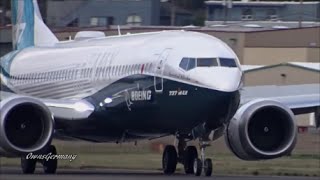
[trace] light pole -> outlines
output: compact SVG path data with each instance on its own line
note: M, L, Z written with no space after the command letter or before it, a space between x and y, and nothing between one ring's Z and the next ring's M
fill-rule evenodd
M302 28L303 12L303 0L300 0L300 6L299 4L300 8L298 9L300 9L299 14L299 28Z
M171 0L171 26L174 26L175 24L175 16L176 12L175 1L173 0Z

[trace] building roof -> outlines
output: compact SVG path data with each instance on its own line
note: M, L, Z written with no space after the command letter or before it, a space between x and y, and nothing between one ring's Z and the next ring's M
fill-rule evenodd
M225 22L221 21L205 21L205 25L207 29L215 30L217 31L238 32L248 32L267 31L282 30L299 28L299 22L295 21L229 21ZM320 22L315 22L317 21L311 22L304 21L300 24L303 28L318 27L320 28Z
M310 62L286 62L288 63L283 63L272 65L243 65L241 66L243 71L246 73L247 72L251 72L259 70L265 69L282 66L289 66L299 68L316 72L320 72L320 63Z
M281 6L291 4L296 5L300 4L300 2L288 1L247 1L249 2L241 1L233 1L232 4L235 5L244 5L248 6L250 5L255 6L259 5L260 6ZM223 1L222 1L208 0L210 1L206 1L205 4L210 5L222 5L223 3ZM303 4L320 4L320 2L316 1L313 1L309 2L303 2Z

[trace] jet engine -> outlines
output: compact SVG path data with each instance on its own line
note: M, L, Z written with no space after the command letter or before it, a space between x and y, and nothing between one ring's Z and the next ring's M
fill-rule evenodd
M287 155L292 151L296 143L297 133L297 129L294 118L294 114L289 108L277 101L265 99L257 99L249 102L240 107L234 117L230 122L226 130L225 139L228 146L235 155L244 160L256 160L271 159Z
M36 152L41 150L47 145L51 142L53 132L54 128L54 123L52 115L49 109L40 101L36 99L29 97L16 95L3 99L0 103L0 112L1 110L0 119L0 156L17 156L25 154L31 152Z

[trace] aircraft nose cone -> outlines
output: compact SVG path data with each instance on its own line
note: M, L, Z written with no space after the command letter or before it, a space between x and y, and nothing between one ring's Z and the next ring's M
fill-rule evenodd
M204 85L218 90L230 92L238 90L239 86L241 82L242 71L240 69L236 68L218 67L220 68L206 68L198 69L193 75L197 82Z

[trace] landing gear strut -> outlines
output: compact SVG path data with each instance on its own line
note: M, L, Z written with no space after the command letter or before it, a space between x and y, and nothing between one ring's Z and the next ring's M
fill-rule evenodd
M56 172L57 166L57 160L55 157L54 159L48 158L48 160L45 159L40 161L41 160L31 159L33 158L29 159L28 160L26 156L22 156L24 157L21 157L21 166L23 174L33 174L35 171L37 161L39 161L43 166L44 173L49 174L53 174ZM47 147L46 151L42 152L43 155L49 155L53 156L58 154L57 153L55 146L51 145Z

